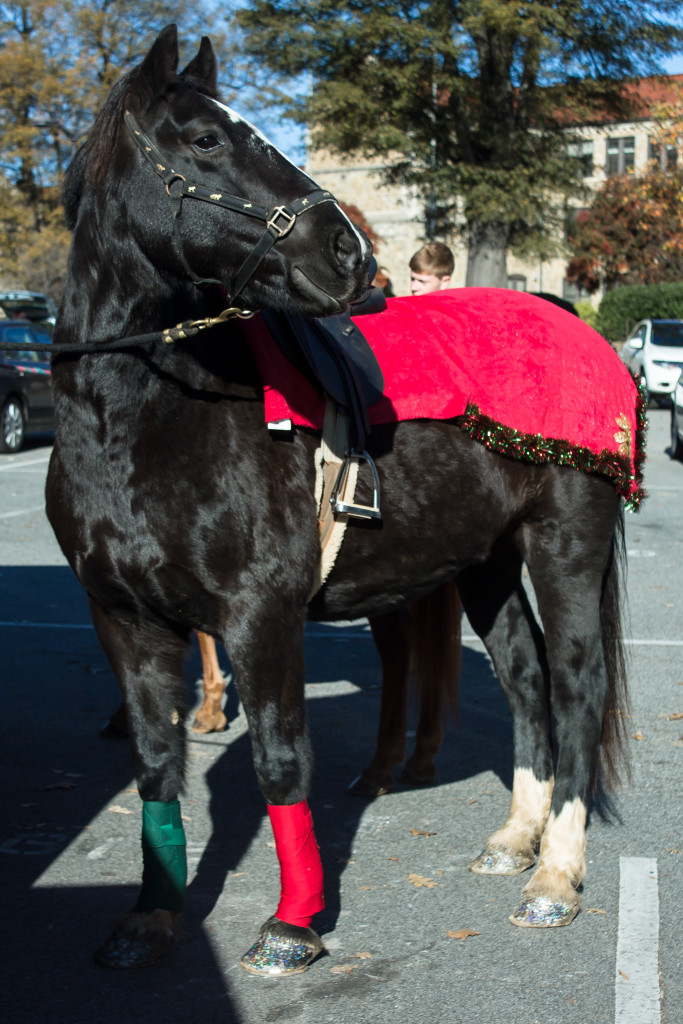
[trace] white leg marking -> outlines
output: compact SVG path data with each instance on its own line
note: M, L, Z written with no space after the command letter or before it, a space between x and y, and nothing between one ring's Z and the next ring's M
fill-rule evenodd
M616 961L615 998L615 1024L661 1024L661 1015L659 968L659 910L657 861L653 859L621 857L620 864L619 920Z
M542 838L538 869L528 888L539 888L534 883L538 880L551 897L555 898L555 892L561 893L567 884L574 889L579 885L585 875L585 846L586 806L578 796L570 803L566 803L558 816L551 814Z
M517 768L514 773L514 777L510 813L503 827L490 837L489 845L520 853L535 852L536 846L548 819L552 796L553 780L539 781L529 768Z

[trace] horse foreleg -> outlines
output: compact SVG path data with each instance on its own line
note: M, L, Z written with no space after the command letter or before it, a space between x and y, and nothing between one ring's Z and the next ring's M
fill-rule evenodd
M142 836L143 864L142 885L135 907L120 917L106 941L95 953L96 962L104 966L119 968L146 966L157 961L175 942L179 929L186 884L185 838L178 799L184 776L186 696L182 667L185 646L173 632L162 633L158 623L146 638L144 626L134 631L107 616L95 603L91 602L92 617L100 641L113 667L123 691L138 789L142 802Z
M269 976L300 973L323 949L321 939L310 926L313 916L324 907L322 866L307 800L312 770L312 755L305 716L304 697L303 613L288 615L283 603L278 603L267 618L263 610L256 621L243 626L229 648L241 700L248 722L257 779L267 803L280 867L281 895L275 914L265 922L257 940L239 962L250 973Z
M196 714L191 727L193 731L204 734L224 730L227 725L227 720L222 708L222 702L226 687L226 682L219 664L215 642L213 638L204 633L196 631L202 663L203 681L203 702Z
M413 627L411 617L407 609L400 609L381 616L374 616L369 619L373 637L381 661L382 673L381 704L375 753L371 762L349 786L349 793L371 799L389 792L395 787L393 772L396 766L402 763L405 755L408 683Z

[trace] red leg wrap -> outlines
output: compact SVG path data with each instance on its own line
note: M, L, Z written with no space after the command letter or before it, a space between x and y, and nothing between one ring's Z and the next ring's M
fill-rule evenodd
M314 914L324 909L323 873L318 846L315 837L312 817L308 804L305 800L293 805L269 805L268 810L274 835L281 874L281 896L276 915L279 920L296 926L308 927Z

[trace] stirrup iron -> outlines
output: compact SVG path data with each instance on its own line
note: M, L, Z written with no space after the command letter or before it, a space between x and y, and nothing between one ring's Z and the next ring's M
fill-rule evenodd
M376 466L372 458L366 451L358 452L352 449L346 453L335 482L330 498L330 502L334 513L343 513L353 517L365 519L381 519L380 500L380 482ZM344 502L345 493L351 464L354 459L366 461L371 470L373 478L373 502L372 506L353 504Z

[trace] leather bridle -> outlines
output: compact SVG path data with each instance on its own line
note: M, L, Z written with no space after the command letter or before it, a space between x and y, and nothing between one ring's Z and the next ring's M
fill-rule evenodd
M197 285L216 284L225 285L221 280L198 277L189 266L183 252L179 231L179 222L183 199L188 198L200 200L265 222L267 230L248 255L229 283L228 298L231 307L266 255L275 244L291 232L299 216L323 202L338 202L330 192L318 189L305 196L269 209L261 205L212 187L196 183L189 184L184 176L170 167L167 161L152 141L142 130L131 113L127 110L124 114L125 123L141 152L165 185L167 194L175 207L174 220L174 244L179 257L192 281Z

